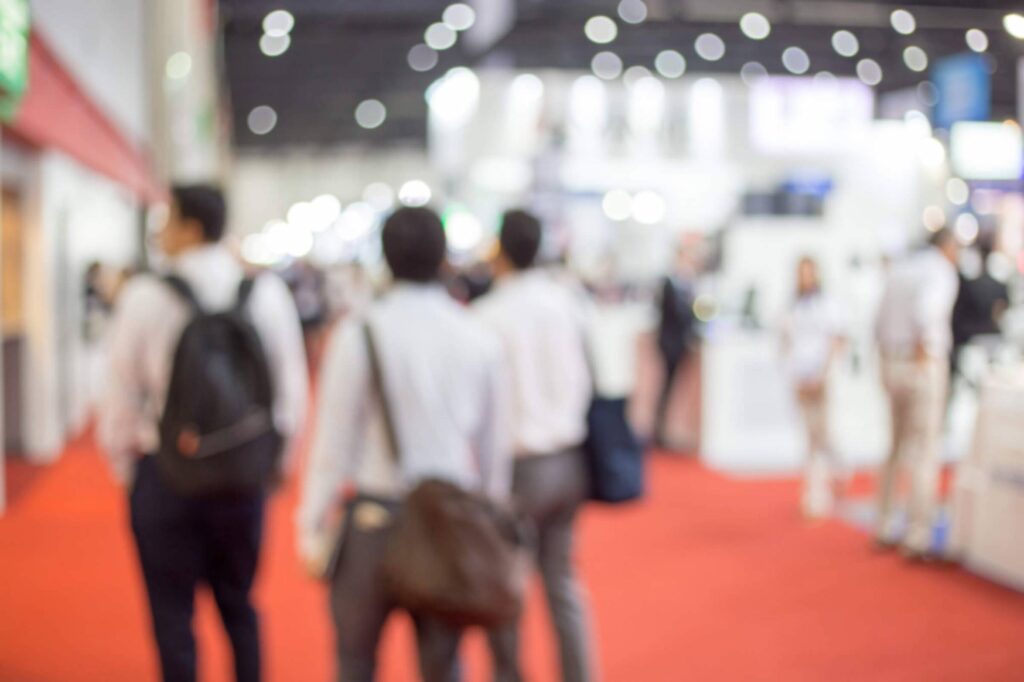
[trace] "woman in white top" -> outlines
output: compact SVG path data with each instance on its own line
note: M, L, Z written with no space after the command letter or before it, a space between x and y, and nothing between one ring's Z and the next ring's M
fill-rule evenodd
M801 507L806 517L814 519L826 516L832 511L838 462L829 444L828 405L828 380L831 367L843 344L843 338L837 306L821 290L819 271L816 262L808 256L799 261L797 272L797 296L786 318L783 336L783 347L788 373L793 385L807 435L808 453Z

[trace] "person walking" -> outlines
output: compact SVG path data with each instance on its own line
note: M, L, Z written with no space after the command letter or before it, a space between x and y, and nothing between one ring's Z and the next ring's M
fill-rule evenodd
M932 236L928 248L891 267L877 322L876 334L881 352L883 380L890 402L893 438L890 453L882 469L878 500L877 543L885 548L902 544L904 554L911 559L929 558L936 512L941 464L941 440L949 378L949 357L952 346L951 317L959 286L957 268L959 248L952 232L944 229ZM905 466L911 479L907 532L901 540L897 535L896 498L899 473Z
M182 682L196 680L196 648L192 625L195 591L202 582L210 587L232 646L236 680L250 682L262 678L258 616L250 597L261 548L266 489L288 464L276 456L291 449L287 442L301 430L307 398L306 365L298 317L287 287L272 274L246 281L242 267L221 243L227 210L221 192L213 186L174 186L169 218L157 238L171 279L141 274L127 283L117 303L110 330L110 366L106 392L99 410L99 436L117 477L129 489L131 524L146 587L164 682ZM248 358L268 390L269 420L258 410L245 424L237 455L247 457L250 446L258 447L267 471L237 471L250 483L218 492L195 494L182 490L198 483L189 478L191 456L206 473L205 462L225 461L213 434L191 430L168 442L168 429L177 416L200 404L212 415L223 407L217 399L247 397L214 378L212 394L187 389L189 381L200 382L211 367L230 379L235 368L224 363L224 355L204 355L193 322L209 313L239 334L255 331ZM185 358L194 363L179 368Z
M586 417L593 391L586 355L582 306L574 293L556 281L551 273L534 267L542 241L542 227L535 217L523 211L509 211L502 220L499 253L496 263L497 281L494 290L475 305L476 314L501 338L512 397L511 417L515 455L512 491L517 508L534 524L536 532L536 555L558 641L563 681L568 682L591 682L597 678L587 600L574 568L573 554L577 514L587 495L587 474L581 445L586 437ZM521 681L518 659L519 637L518 623L491 633L498 682Z
M511 463L500 349L497 339L447 294L439 279L447 248L444 229L438 216L427 208L402 208L388 218L382 230L383 253L395 281L391 290L360 317L344 321L329 345L320 379L321 395L314 440L303 484L297 519L299 551L310 573L330 580L330 601L336 637L339 681L368 682L375 678L377 648L385 622L396 606L381 575L389 531L406 495L421 481L438 478L501 500L508 495ZM412 612L416 627L421 673L425 682L446 682L459 678L456 654L462 631L434 617ZM381 372L381 395L375 389L369 337ZM399 453L392 453L383 408L385 399ZM355 492L343 505L338 492L347 486Z
M843 345L843 335L839 312L835 302L823 293L817 263L809 257L800 258L797 268L797 296L786 317L783 334L783 349L789 374L807 437L807 453L801 505L805 517L812 520L828 516L833 510L839 463L829 441L829 421L828 382L832 366Z

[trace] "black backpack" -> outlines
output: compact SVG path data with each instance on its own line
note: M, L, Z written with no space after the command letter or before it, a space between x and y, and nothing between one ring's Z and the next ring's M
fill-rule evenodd
M283 439L274 427L272 410L274 394L268 361L258 334L245 310L255 282L248 278L242 281L235 306L225 312L209 313L204 311L187 283L179 277L169 276L164 280L190 307L192 315L178 342L163 415L160 422L160 444L157 459L160 471L167 484L182 495L197 496L260 492L271 486L278 478Z

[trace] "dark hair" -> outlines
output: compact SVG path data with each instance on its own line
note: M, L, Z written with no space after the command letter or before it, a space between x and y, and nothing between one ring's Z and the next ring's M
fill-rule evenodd
M175 185L171 191L173 199L181 217L186 220L195 220L200 224L203 234L204 240L208 242L219 242L224 235L226 219L226 206L222 191L214 185L196 184L194 185Z
M944 248L946 245L955 240L955 236L952 230L946 227L943 227L930 236L928 243L931 246L938 248Z
M438 276L446 254L447 243L444 228L440 219L434 211L426 208L401 208L393 213L385 222L382 232L382 241L384 256L395 279L423 283L435 280Z
M500 244L502 252L517 269L526 269L532 266L539 252L542 238L542 229L539 220L531 214L522 210L510 210L503 215L500 236Z

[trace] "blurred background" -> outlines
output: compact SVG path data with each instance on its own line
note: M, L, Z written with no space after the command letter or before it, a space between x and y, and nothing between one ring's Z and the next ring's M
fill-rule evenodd
M543 257L583 281L593 302L592 331L603 390L629 396L636 429L652 441L663 370L656 342L663 278L682 267L692 287L693 339L674 386L650 504L621 516L592 512L582 548L597 607L608 680L745 679L1013 679L1019 675L1024 617L1024 508L1024 296L1024 14L1002 0L340 0L0 0L0 181L2 185L3 441L6 466L0 468L0 592L0 680L145 679L147 643L126 633L134 653L119 657L77 634L91 622L144 623L116 498L91 445L91 415L104 376L104 328L124 279L160 264L148 238L166 214L168 182L215 181L230 197L230 244L250 268L277 270L295 293L313 365L334 322L364 307L387 282L378 237L382 219L398 206L432 206L442 214L449 241L448 287L463 302L487 292L499 218L508 207L530 208L548 227ZM869 553L874 470L887 455L892 433L874 336L886 268L946 226L961 244L960 282L995 282L1001 303L980 330L961 325L943 443L946 509L935 543L956 550L968 570L920 574ZM796 291L796 264L803 255L818 262L823 286L842 309L844 345L829 381L830 436L848 485L833 521L813 530L799 520L797 478L807 451L803 428L780 354L780 334ZM263 601L294 610L270 627L274 679L323 679L330 657L300 675L289 663L328 645L315 585L294 596L292 557L272 558ZM74 586L54 572L89 555L88 535L106 538L122 568L84 567ZM33 600L50 589L80 605L80 619L59 617ZM81 589L129 592L120 606L100 615ZM550 653L539 643L531 679L550 679ZM63 662L46 656L56 632L75 654ZM289 533L291 496L279 503L277 535ZM836 638L824 636L815 619L830 622ZM288 555L290 541L276 537L277 554ZM624 564L621 543L641 560Z

